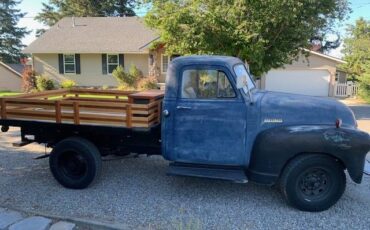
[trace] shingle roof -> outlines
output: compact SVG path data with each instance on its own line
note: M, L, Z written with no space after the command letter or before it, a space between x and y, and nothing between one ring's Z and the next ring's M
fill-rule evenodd
M21 75L25 67L23 64L5 64L7 65L16 72Z
M22 76L23 68L24 70L24 65L20 64L6 64L0 61L0 65L12 72L16 75L20 77Z
M23 53L144 53L148 52L148 44L160 37L157 33L145 26L141 18L135 17L78 17L74 18L70 17L65 17L47 31L23 50Z

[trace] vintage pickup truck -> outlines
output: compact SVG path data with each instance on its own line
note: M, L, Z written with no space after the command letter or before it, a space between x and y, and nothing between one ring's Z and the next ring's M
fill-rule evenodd
M289 204L298 209L308 211L320 211L328 209L340 199L346 187L346 169L350 178L358 184L362 181L365 157L370 148L370 139L368 134L358 130L354 115L348 107L332 99L265 91L257 89L247 69L241 60L233 57L211 56L190 56L176 58L169 65L165 91L127 92L112 90L91 90L83 89L59 90L6 98L1 99L1 119L2 131L7 132L10 126L20 127L22 141L16 145L21 146L32 142L43 143L52 148L49 159L52 174L59 183L68 188L80 189L88 187L97 177L101 169L101 157L111 154L125 155L132 153L154 155L161 155L169 162L168 175L191 176L227 180L242 183L249 181L269 185L277 185Z

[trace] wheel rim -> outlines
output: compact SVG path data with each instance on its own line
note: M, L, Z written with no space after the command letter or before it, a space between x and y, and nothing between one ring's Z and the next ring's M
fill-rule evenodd
M87 162L84 158L82 154L72 151L62 153L59 160L58 165L64 175L71 178L76 179L83 177L87 172Z
M332 187L332 183L329 172L326 170L322 168L310 168L303 173L299 176L297 186L298 186L298 190L305 199L314 200L319 200L325 198L330 191L331 187Z

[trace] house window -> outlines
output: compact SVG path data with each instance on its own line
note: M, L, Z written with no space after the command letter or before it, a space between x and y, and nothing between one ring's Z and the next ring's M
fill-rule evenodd
M117 54L107 54L107 70L108 74L112 74L114 70L118 67L119 63L119 55Z
M75 54L64 54L63 57L63 59L64 73L69 74L67 73L74 74L76 73L76 63Z
M175 58L181 56L179 55L171 55L173 56L162 55L162 73L167 73L167 71L170 61L171 61Z

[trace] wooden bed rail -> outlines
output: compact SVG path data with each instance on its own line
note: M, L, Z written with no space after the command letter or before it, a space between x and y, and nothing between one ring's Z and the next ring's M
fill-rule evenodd
M12 97L0 98L1 114L1 119L29 120L60 123L85 124L112 126L118 126L130 128L133 127L144 127L148 128L160 122L161 106L164 93L158 90L154 90L139 92L132 92L113 90L98 90L75 89L71 90L57 90L39 93L30 94Z

